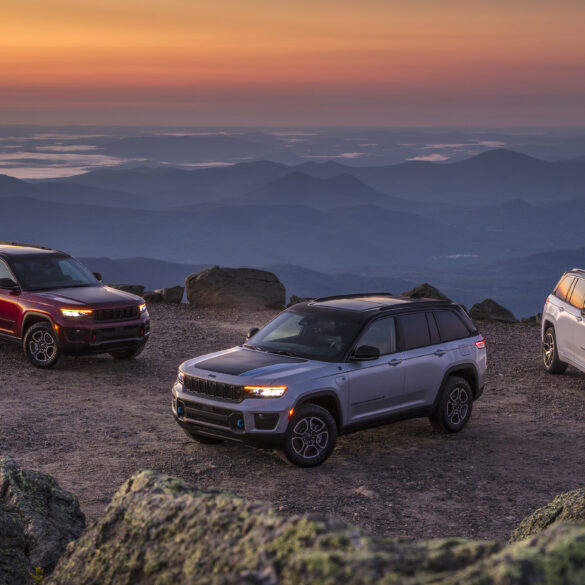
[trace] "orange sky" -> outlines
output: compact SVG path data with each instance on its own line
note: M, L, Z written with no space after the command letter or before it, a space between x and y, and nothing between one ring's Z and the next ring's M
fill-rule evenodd
M19 0L2 7L0 22L0 123L266 124L539 125L585 125L585 3L581 0L461 0L295 0L287 3L270 0L100 0Z

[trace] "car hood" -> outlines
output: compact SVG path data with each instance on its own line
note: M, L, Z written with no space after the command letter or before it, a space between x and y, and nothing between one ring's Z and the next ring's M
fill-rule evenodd
M302 376L317 377L327 375L334 369L335 365L331 363L282 355L239 347L202 356L186 362L180 367L185 373L202 376L214 375L217 379L221 378L232 383L247 384L258 383L269 384L279 381L289 380L293 377Z
M40 296L55 301L65 303L72 305L90 305L94 306L99 305L133 305L144 302L142 298L129 293L108 287L100 286L90 286L88 287L77 287L35 292L35 296Z

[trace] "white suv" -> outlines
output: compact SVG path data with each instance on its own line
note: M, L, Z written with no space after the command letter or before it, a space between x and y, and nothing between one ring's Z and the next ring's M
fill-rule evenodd
M552 294L548 296L543 310L542 323L542 356L545 369L552 374L559 374L564 372L569 364L585 373L585 270L575 268L563 274Z

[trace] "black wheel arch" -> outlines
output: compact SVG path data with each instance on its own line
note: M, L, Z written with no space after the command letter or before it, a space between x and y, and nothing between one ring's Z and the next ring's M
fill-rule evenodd
M330 390L322 390L303 395L295 402L294 407L295 409L304 404L315 404L327 410L332 416L335 421L337 428L339 434L343 428L342 411L339 399L336 393Z
M27 311L24 316L22 321L20 333L20 338L24 340L26 333L31 326L39 322L45 321L53 327L55 323L52 318L48 314L35 311Z
M435 398L434 407L436 407L440 399L443 388L444 388L448 378L452 376L457 376L466 380L471 388L474 400L476 400L478 388L478 373L475 364L471 363L464 363L462 364L457 364L450 367L445 373L440 386L440 390Z

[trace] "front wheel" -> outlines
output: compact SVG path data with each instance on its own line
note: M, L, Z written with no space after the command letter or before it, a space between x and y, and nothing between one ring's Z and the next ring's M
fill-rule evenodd
M321 464L329 457L335 446L337 435L337 428L334 418L326 409L314 404L306 404L299 407L290 419L285 438L284 449L285 455L290 462L301 467L313 467Z
M472 392L469 384L465 379L455 376L450 376L447 380L444 387L435 412L430 418L431 423L436 429L446 433L456 433L463 429L467 423L471 415L473 400Z
M24 353L32 365L39 368L50 368L56 365L61 356L61 352L57 336L51 324L47 322L39 322L32 325L27 331L24 337L23 345Z
M553 327L548 327L545 331L543 338L542 351L543 364L546 371L552 374L561 374L566 371L568 364L560 360L558 356L556 337L555 331Z

